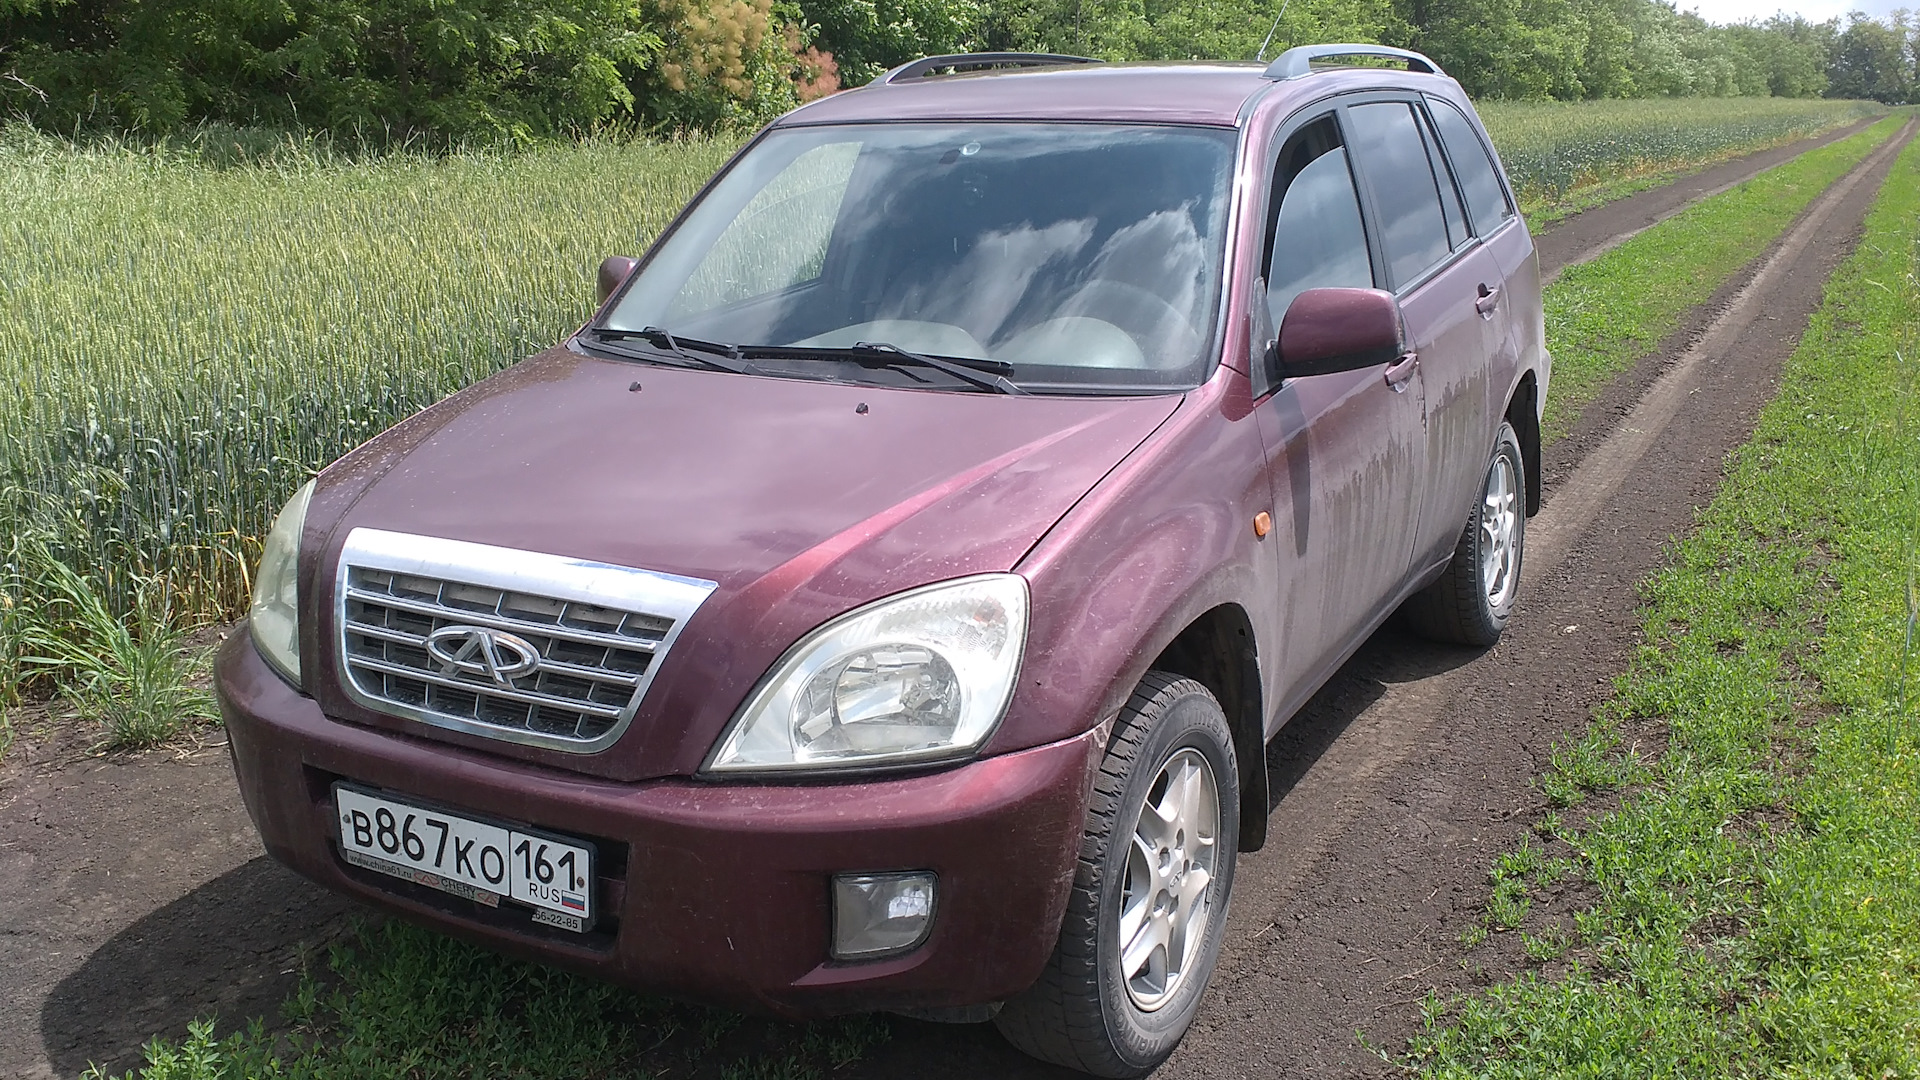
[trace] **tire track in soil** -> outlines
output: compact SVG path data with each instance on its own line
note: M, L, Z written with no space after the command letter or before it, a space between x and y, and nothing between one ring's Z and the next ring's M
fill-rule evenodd
M1268 846L1240 861L1225 948L1195 1027L1158 1078L1238 1078L1399 1076L1371 1047L1397 1052L1418 1028L1422 1001L1489 983L1524 965L1515 948L1483 947L1471 959L1488 969L1463 971L1459 938L1483 913L1493 858L1516 845L1548 807L1530 781L1546 767L1553 741L1581 729L1638 644L1638 587L1719 488L1725 456L1745 441L1820 300L1826 279L1856 245L1864 218L1899 149L1914 135L1911 122L1813 203L1776 243L1628 378L1639 404L1574 467L1563 457L1541 514L1530 522L1524 598L1502 643L1487 651L1433 645L1389 627L1379 632L1268 746L1271 799ZM982 1027L968 1029L897 1020L895 1040L848 1074L858 1078L1067 1077L1079 1074L1029 1063Z
M1487 654L1438 648L1388 629L1379 632L1269 747L1274 840L1243 863L1226 953L1199 1022L1162 1076L1342 1075L1381 1069L1353 1040L1358 1027L1391 1048L1408 1032L1421 994L1465 985L1450 965L1459 931L1479 916L1491 855L1508 847L1539 806L1527 785L1555 734L1577 727L1632 647L1632 589L1717 483L1720 455L1743 439L1829 273L1850 247L1877 181L1861 185L1834 214L1845 241L1829 235L1764 296L1778 350L1758 352L1741 372L1695 372L1731 384L1691 398L1682 413L1684 445L1658 447L1648 460L1678 456L1682 470L1641 470L1684 485L1655 492L1653 516L1618 492L1601 529L1549 575L1530 557L1527 596L1504 643ZM222 743L137 756L89 757L77 743L23 736L0 771L0 1011L0 1078L73 1077L95 1061L117 1072L136 1066L147 1038L183 1036L187 1020L213 1014L225 1032L255 1016L273 1017L294 984L301 943L319 946L341 934L358 905L321 891L265 857L240 805ZM895 1020L896 1038L846 1077L1071 1077L1018 1056L985 1026L962 1028ZM1592 250L1588 237L1625 233L1852 129L1746 157L1569 218L1537 237L1543 253ZM1553 501L1575 465L1752 279L1749 271L1696 312L1684 329L1589 406L1574 434L1549 450L1545 475ZM1426 699L1432 725L1381 744L1376 717ZM1473 684L1447 702L1420 682L1450 672ZM1341 761L1372 762L1368 777L1334 783ZM1615 560L1596 567L1590 547L1603 538ZM1798 302L1773 304L1783 290Z

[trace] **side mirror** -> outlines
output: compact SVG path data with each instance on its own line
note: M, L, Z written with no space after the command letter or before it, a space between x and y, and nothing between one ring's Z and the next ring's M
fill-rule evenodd
M1289 305L1278 333L1279 374L1285 377L1307 376L1354 370L1396 362L1405 352L1403 324L1397 301L1386 291L1358 288L1314 288L1301 293Z
M597 271L597 291L599 304L604 305L611 295L615 292L631 273L637 264L636 258L624 256L609 256L602 261Z

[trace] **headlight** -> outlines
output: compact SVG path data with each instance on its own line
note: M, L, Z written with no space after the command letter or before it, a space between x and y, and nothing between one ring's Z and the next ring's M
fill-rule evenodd
M785 770L903 763L954 756L975 749L997 724L1007 706L1017 678L1027 630L1028 596L1025 580L1014 574L991 574L921 588L871 604L823 625L792 648L748 700L706 766L713 771Z
M302 486L280 511L269 532L254 581L250 618L251 630L258 652L297 687L301 683L296 577L298 550L308 504L314 489L313 480Z

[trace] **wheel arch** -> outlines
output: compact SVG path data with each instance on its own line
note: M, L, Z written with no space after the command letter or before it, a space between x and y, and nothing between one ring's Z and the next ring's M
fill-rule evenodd
M1241 804L1238 848L1244 852L1260 849L1266 837L1268 788L1265 758L1264 715L1256 639L1250 617L1241 604L1229 602L1212 607L1184 626L1151 662L1150 668L1194 679L1210 691L1222 707L1234 740Z
M1526 512L1529 517L1539 513L1542 496L1542 442L1538 385L1535 371L1525 371L1509 398L1504 415L1505 419L1514 429L1520 443L1525 474Z

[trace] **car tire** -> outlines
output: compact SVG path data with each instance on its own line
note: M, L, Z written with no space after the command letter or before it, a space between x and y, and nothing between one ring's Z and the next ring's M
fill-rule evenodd
M1401 612L1414 632L1440 641L1485 647L1496 643L1506 627L1518 592L1526 528L1526 481L1524 457L1514 428L1503 422L1479 492L1447 568L1437 580L1407 601Z
M1239 824L1238 772L1231 734L1220 704L1200 682L1153 670L1144 678L1115 722L1093 787L1060 939L1038 983L1006 1003L994 1023L1012 1045L1034 1057L1102 1077L1144 1077L1171 1055L1195 1015L1220 951L1236 859ZM1177 972L1169 960L1176 951L1183 955ZM1191 880L1203 870L1205 883Z

